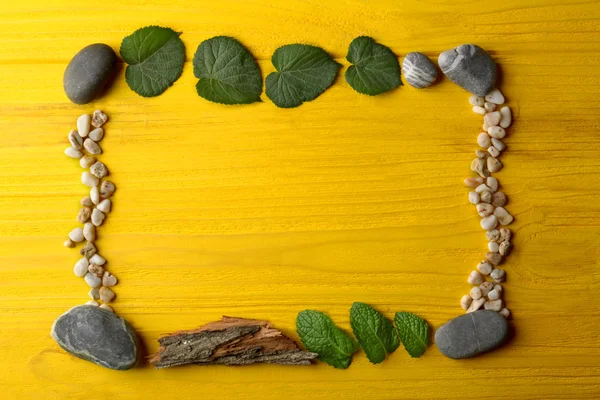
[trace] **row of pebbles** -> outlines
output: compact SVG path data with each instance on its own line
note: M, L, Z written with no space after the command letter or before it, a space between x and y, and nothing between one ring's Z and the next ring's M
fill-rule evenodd
M469 99L473 112L484 117L482 131L476 139L480 149L476 150L476 158L472 161L471 170L479 176L466 178L464 182L466 186L472 189L468 196L469 202L474 205L481 219L480 224L485 231L488 242L488 251L484 258L470 274L467 282L473 286L469 294L465 294L461 299L460 304L467 314L476 311L482 308L499 312L506 318L510 317L510 312L506 307L502 298L503 290L501 283L505 282L506 276L505 270L499 267L511 250L511 231L505 227L512 223L514 218L504 207L507 202L507 197L501 189L499 182L492 174L501 170L503 165L499 159L506 146L502 140L506 135L506 130L512 122L512 116L510 108L502 105L505 101L504 96L497 88L484 97L473 95Z
M77 244L86 242L79 251L83 257L75 263L74 274L78 277L83 278L90 289L88 295L92 299L85 304L95 305L113 312L109 304L115 299L115 293L111 288L117 284L117 278L106 270L106 259L99 254L95 244L97 227L101 226L111 209L111 197L116 188L112 182L105 179L109 174L107 166L94 157L103 153L99 143L104 136L103 126L108 119L107 115L99 110L95 110L93 115L83 114L77 120L77 130L71 130L68 135L70 146L63 152L68 156L79 160L80 166L86 170L82 175L81 179L82 183L90 188L90 194L79 201L82 206L77 216L77 222L82 225L73 229L68 235L68 239L63 243L66 248L74 248Z

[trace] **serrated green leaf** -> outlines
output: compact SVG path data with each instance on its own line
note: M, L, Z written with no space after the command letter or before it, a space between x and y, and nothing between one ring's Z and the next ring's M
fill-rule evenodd
M385 360L387 353L391 353L397 349L399 343L396 331L393 326L392 322L370 306L364 303L356 302L352 306L350 312L350 321L353 332L368 358L371 363L376 364Z
M416 358L421 356L429 345L430 328L426 321L414 314L406 312L397 312L395 315L394 322L403 345L411 357Z
M266 79L266 94L278 107L289 108L300 106L303 102L313 100L326 90L333 82L341 65L331 58L328 53L318 47L300 44L291 44L277 48L272 57L272 62L277 71L268 75Z
M185 59L185 47L179 36L181 34L169 28L154 26L149 26L137 30L132 34L123 39L120 49L120 54L124 61L128 64L125 75L127 84L135 92L144 97L151 97L160 95L180 77Z
M403 84L402 83L400 77L401 72L399 63L395 54L387 47L374 41L371 37L362 36L354 39L351 43L348 51L347 60L354 65L350 66L346 71L345 77L347 81L353 89L360 93L370 95L377 95L393 89Z
M352 355L358 348L357 343L348 335L337 327L329 317L323 313L315 310L304 310L299 313L296 320L297 330L301 340L307 350L318 354L319 359L336 368L347 369L352 360Z
M262 89L262 78L258 65L249 51L239 42L234 38L223 36L217 36L202 42L197 49L193 60L194 74L199 80L196 86L197 92L200 96L210 101L223 104L247 104L261 101L260 96Z

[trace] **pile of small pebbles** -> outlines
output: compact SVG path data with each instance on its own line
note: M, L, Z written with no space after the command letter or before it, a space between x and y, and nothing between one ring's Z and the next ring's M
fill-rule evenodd
M484 96L472 95L469 100L473 112L483 116L483 131L477 135L477 143L481 149L476 150L476 155L471 164L471 170L478 176L466 178L464 182L467 187L472 189L468 195L469 202L475 206L478 214L481 218L480 225L485 232L488 243L485 257L469 275L467 280L469 284L474 285L469 294L465 294L460 301L460 305L468 314L481 309L496 311L508 319L510 312L505 306L502 296L503 289L501 285L506 279L506 272L499 267L512 248L511 241L512 233L506 226L511 224L515 218L504 208L507 202L506 194L502 191L498 180L491 175L501 170L503 166L499 158L507 146L501 141L506 135L506 130L512 122L512 116L510 108L503 105L505 98L498 89L493 89Z
M71 130L68 135L68 141L72 145L65 150L66 155L73 158L79 158L81 167L89 170L82 173L81 179L82 183L90 188L90 195L80 200L81 207L77 215L77 222L83 225L75 228L68 234L68 238L63 245L68 248L73 248L79 243L85 243L80 252L82 258L76 262L73 269L75 276L83 278L90 289L88 296L92 299L85 304L100 307L108 311L113 311L109 304L115 299L115 294L112 289L117 283L117 278L106 270L107 260L99 254L95 242L97 235L97 227L102 225L110 212L112 204L110 198L116 189L115 185L110 181L105 179L109 174L108 167L93 156L103 154L99 143L104 136L104 125L108 119L107 115L100 110L96 110L91 116L87 114L81 115L76 122L77 130Z

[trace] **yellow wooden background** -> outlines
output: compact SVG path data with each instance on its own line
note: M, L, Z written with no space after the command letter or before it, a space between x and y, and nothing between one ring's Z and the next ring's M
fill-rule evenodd
M112 398L117 399L382 398L573 398L600 398L600 107L600 1L514 0L495 2L445 0L430 1L116 0L97 1L37 0L3 1L0 13L0 399ZM510 199L509 209L515 216L515 250L506 265L508 280L505 293L517 333L510 345L492 354L465 361L446 360L433 345L421 359L411 359L402 348L375 367L359 352L349 370L336 370L322 363L309 367L185 367L157 371L147 365L127 372L110 371L66 355L48 335L53 320L70 307L86 302L86 284L71 273L79 252L61 247L67 233L75 226L79 199L86 194L77 161L65 157L66 135L79 114L101 108L110 115L101 159L107 164L118 187L107 223L100 229L98 244L120 281L115 309L133 324L149 352L155 351L160 334L197 326L225 315L268 319L295 338L295 314L308 307L327 311L343 328L349 328L348 313L352 301L369 302L390 316L402 309L420 314L435 327L461 313L457 300L469 290L465 277L482 257L486 241L461 181L468 174L481 118L470 111L467 94L448 80L421 92L408 86L374 98L357 94L344 82L343 69L334 85L316 100L293 110L277 109L263 94L264 104L228 107L210 103L196 96L191 60L199 42L216 35L234 35L256 55L264 76L273 70L269 57L279 45L298 42L322 46L346 67L345 54L352 38L366 34L391 47L401 57L410 51L421 51L435 59L441 51L469 41L485 47L500 65L502 87L517 119L506 142L505 169L497 175ZM149 23L180 29L188 57L181 78L159 98L145 99L128 90L122 74L106 96L87 106L69 104L62 90L62 74L70 58L85 45L103 41L117 50L123 37Z

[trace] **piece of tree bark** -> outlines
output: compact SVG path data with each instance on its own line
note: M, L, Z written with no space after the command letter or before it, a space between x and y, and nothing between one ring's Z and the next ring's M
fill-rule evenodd
M290 365L309 365L318 354L301 350L296 342L286 336L280 331L272 327L268 321L256 320L223 316L221 321L212 322L193 330L181 331L162 337L158 340L160 345L158 352L150 358L150 362L154 364L156 368L161 368L189 364L205 365L209 364L246 365L256 363L266 363Z

